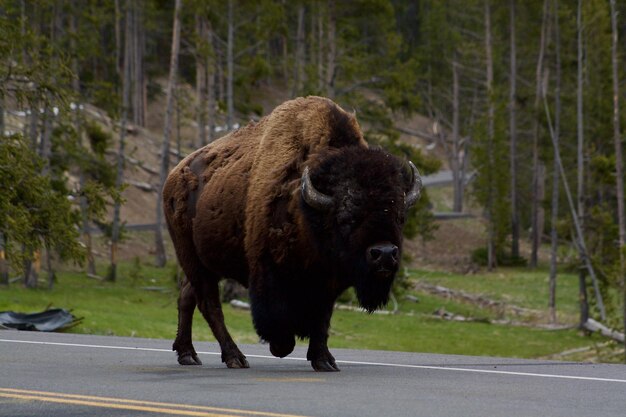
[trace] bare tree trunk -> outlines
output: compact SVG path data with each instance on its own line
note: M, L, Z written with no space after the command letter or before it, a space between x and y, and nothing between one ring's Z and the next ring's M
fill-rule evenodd
M121 81L122 81L122 104L120 126L120 133L118 149L116 175L116 190L120 191L123 185L124 179L125 151L125 146L128 117L128 112L130 107L131 81L131 61L132 46L129 41L130 35L130 7L127 3L127 8L125 12L126 19L125 26L125 35L123 66ZM111 237L110 256L110 264L106 279L115 282L117 279L117 253L121 227L120 222L120 218L121 202L117 199L114 203Z
M81 231L83 242L86 248L87 266L87 274L96 275L95 262L92 247L92 239L89 226L88 211L88 202L86 197L82 191L85 189L86 178L85 177L85 167L81 167L79 175L79 187L81 191L81 195L79 199L79 203L81 215ZM74 55L71 62L72 71L74 74L72 81L72 87L78 100L75 107L74 124L79 140L81 148L85 146L83 125L80 100L81 96L78 59ZM76 39L78 35L77 20L76 14L72 13L70 19L70 30L72 34L70 41L70 47L74 52L76 49ZM78 0L73 0L72 7L78 8Z
M115 16L114 18L115 26L114 30L115 34L115 38L116 54L115 64L116 74L121 75L123 70L122 67L122 41L121 26L122 16L121 18L120 0L115 0L114 3Z
M165 250L163 235L163 218L162 195L162 189L165 183L169 170L169 153L172 119L173 105L178 67L178 59L180 44L180 16L182 0L176 0L175 4L171 54L168 83L166 94L166 111L165 116L163 141L161 149L161 158L160 179L156 211L156 224L155 235L156 257L156 265L160 267L165 266L167 260ZM233 2L230 0L229 5Z
M561 101L560 95L561 81L560 33L559 18L559 7L558 0L554 0L555 47L556 69L554 132L554 152L553 175L552 191L551 214L551 253L550 264L549 287L549 311L551 323L557 323L556 303L557 263L558 236L556 224L558 220L559 191L559 170L557 153L559 152Z
M555 150L561 178L574 224L576 235L575 243L579 253L579 255L591 277L598 309L602 320L606 320L606 311L604 305L602 293L600 291L597 277L589 256L576 211L563 165L558 148L555 141L555 136L549 109L545 95L543 97L545 114L546 114L552 143Z
M305 6L302 2L298 7L298 16L296 40L296 48L294 72L294 84L292 94L295 97L301 94L303 89L304 79L305 53Z
M0 138L2 138L5 134L5 127L4 106L4 96L0 94Z
M10 285L9 284L8 263L6 253L6 238L3 232L0 230L0 285L6 286Z
M321 8L321 3L318 3L317 18L317 30L318 28L317 37L317 73L318 89L320 92L324 91L325 78L324 73L324 59L323 61L324 53L324 25L323 12Z
M45 176L50 173L50 159L52 155L52 147L53 113L51 109L52 104L49 99L48 101L44 106L43 133L42 131L39 153L44 162L44 165L42 169L42 174Z
M28 135L30 139L31 143L31 149L36 152L37 149L38 139L39 135L39 131L38 127L39 123L39 102L34 98L29 100L30 107L29 124L29 131Z
M516 113L517 107L516 103L517 87L517 66L516 43L516 32L515 25L516 21L515 10L515 0L510 0L510 72L509 119L510 149L511 203L511 256L515 258L520 256L519 247L519 241L520 231L518 207L517 178L517 134Z
M176 146L177 160L177 164L182 160L181 135L181 114L180 97L182 90L177 86L175 96L176 120Z
M234 70L234 57L233 53L234 45L234 25L233 0L228 0L228 20L227 55L226 59L227 59L226 99L227 103L227 127L229 131L233 129L234 123L234 94L233 90L234 76L233 72Z
M214 135L216 123L216 78L217 68L219 65L219 60L214 59L212 63L209 63L207 74L207 105L208 109L207 111L208 125L207 142L210 143L214 140ZM209 38L212 38L212 30L209 25Z
M206 127L206 118L207 84L208 58L206 48L206 42L208 42L206 17L203 14L196 16L196 35L198 39L196 47L196 117L198 128L196 148L203 146L208 143Z
M620 259L619 277L623 290L623 321L624 327L626 330L626 284L624 272L625 267L624 248L626 230L624 204L624 189L623 166L620 121L619 94L620 96L618 69L618 38L617 15L615 0L610 0L612 31L612 67L613 89L613 122L616 168L616 181L617 213L619 229L619 238L618 242ZM626 341L624 346L626 347Z
M133 47L132 62L131 70L133 75L132 90L133 123L140 126L145 126L145 113L146 103L144 102L146 86L144 72L144 33L143 16L142 11L144 7L142 0L133 0L132 23L132 27L131 32L132 36L131 40Z
M583 0L578 0L577 15L577 212L576 214L580 225L581 231L584 237L584 141L583 118L583 37L582 12L582 4ZM586 323L589 317L589 309L587 295L587 289L585 269L582 266L579 270L579 281L580 329Z
M287 80L289 76L289 68L288 64L289 60L288 51L288 38L286 34L282 34L280 37L280 42L282 58L282 75L284 80ZM287 8L287 0L282 0L283 9Z
M463 210L464 179L464 174L462 171L462 166L460 144L460 96L459 67L455 51L452 65L453 81L452 85L453 93L453 97L452 106L453 110L452 125L452 149L450 162L453 178L453 211L460 212Z
M52 262L52 254L50 248L46 248L46 265L48 281L48 289L53 289L55 280L56 280L56 274L53 267Z
M486 82L488 106L487 111L487 148L490 170L494 165L493 144L495 133L495 108L493 94L493 83L494 79L493 70L493 51L491 25L491 10L489 0L484 2L485 8L485 42L486 64ZM495 245L494 210L494 204L493 187L489 186L486 211L487 212L488 230L487 255L488 269L491 270L496 266ZM490 171L490 184L492 181L493 175Z
M539 51L536 70L536 92L534 106L532 157L533 174L532 181L531 220L531 249L530 266L533 268L537 267L538 261L538 252L542 230L539 225L540 217L540 198L539 193L540 189L539 178L539 113L542 83L543 65L545 50L545 46L547 42L548 23L548 0L544 0L542 19L542 25Z
M214 135L216 123L217 91L216 90L217 85L216 78L219 71L220 62L217 56L211 22L207 20L207 39L208 45L214 53L211 59L207 60L206 84L207 92L207 99L206 103L207 109L207 123L208 127L207 138L207 143L211 143L214 139Z
M334 83L336 59L336 7L335 0L328 0L327 21L328 34L327 41L327 61L325 85L327 97L333 99L335 95L335 88Z
M222 47L219 42L215 42L216 54L216 72L215 76L216 96L216 100L221 102L225 102L225 81L224 68L225 64L224 59L224 51Z
M37 288L38 284L38 279L41 267L40 256L40 251L24 250L27 259L24 263L24 286L27 288Z

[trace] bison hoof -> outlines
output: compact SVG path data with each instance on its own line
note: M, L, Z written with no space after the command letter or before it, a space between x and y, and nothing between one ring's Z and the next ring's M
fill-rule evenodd
M320 359L319 360L315 360L311 361L311 365L315 371L320 372L339 372L340 370L334 361L331 362L326 360Z
M291 340L279 342L270 342L270 351L273 356L281 358L285 357L291 353L294 349L295 345L295 339L291 339Z
M229 368L233 369L237 369L250 368L249 364L246 359L243 355L241 357L237 357L229 359L226 362L226 366Z
M188 353L180 355L179 354L178 361L181 366L182 365L202 365L201 361L195 353Z

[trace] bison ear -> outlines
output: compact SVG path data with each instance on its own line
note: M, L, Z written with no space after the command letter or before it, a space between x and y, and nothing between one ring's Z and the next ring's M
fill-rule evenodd
M421 177L418 170L414 164L410 160L408 163L411 169L412 175L412 183L411 190L406 194L405 199L405 203L406 209L408 209L415 204L418 200L420 196L422 187L422 182Z
M314 188L309 175L309 168L305 166L301 179L301 195L306 204L315 209L321 211L328 211L333 205L333 198L320 192Z

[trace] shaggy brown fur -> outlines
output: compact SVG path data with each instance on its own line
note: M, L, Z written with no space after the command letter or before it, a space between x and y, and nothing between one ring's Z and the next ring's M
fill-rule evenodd
M249 275L258 297L265 293L262 276L267 273L262 266L268 262L279 266L297 251L296 259L306 259L307 243L305 220L299 210L300 199L296 198L304 165L316 165L320 153L330 148L353 147L368 149L356 119L329 100L321 97L307 97L289 101L279 106L269 115L257 123L252 123L190 154L171 172L165 184L163 194L164 211L179 262L188 280L183 285L179 300L179 330L174 346L181 364L199 364L191 339L191 321L196 304L209 324L222 349L222 360L230 367L248 367L245 357L238 349L225 327L218 295L218 280L224 277L232 278L247 286ZM280 355L290 351L288 339L285 346L278 342L273 346Z

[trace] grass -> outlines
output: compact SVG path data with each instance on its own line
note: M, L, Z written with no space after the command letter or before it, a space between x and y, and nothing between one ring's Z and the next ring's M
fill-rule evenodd
M476 318L493 318L495 313L486 309L418 292L419 303L400 300L398 315L372 315L351 311L336 311L333 318L329 343L331 347L427 352L533 358L545 356L566 350L592 344L594 340L581 336L576 330L547 330L472 322L445 321L431 317L433 311L442 307L453 313ZM62 272L53 290L42 289L28 290L16 284L0 289L0 309L26 312L42 310L49 306L71 309L76 316L83 317L82 323L68 331L79 333L173 339L176 333L177 320L176 303L177 294L172 267L160 269L135 261L120 264L118 283L110 283L90 279L78 272ZM542 308L548 296L544 296L545 273L522 270L512 270L471 277L427 271L415 271L412 277L453 288L481 293L528 308ZM227 324L235 340L240 343L256 343L258 339L253 328L249 312L235 309L228 305L223 305ZM559 304L567 316L575 314L575 305L568 298L575 300L575 282L571 276L564 274L559 283ZM194 340L214 340L206 323L197 311L194 323Z
M535 310L547 311L548 305L548 283L549 275L546 269L531 270L524 268L501 268L494 272L484 272L474 275L462 275L443 272L420 270L412 271L411 277L432 284L444 286L452 289L463 290L475 294L481 294L492 299ZM560 322L575 323L577 319L578 309L578 275L566 272L559 272L557 276L556 304Z

